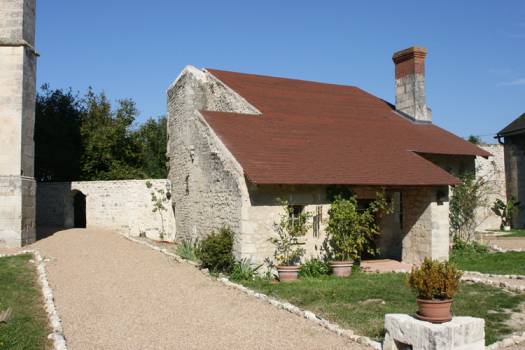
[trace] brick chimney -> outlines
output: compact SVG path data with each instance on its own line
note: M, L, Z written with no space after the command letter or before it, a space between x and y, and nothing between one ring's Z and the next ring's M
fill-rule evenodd
M424 48L415 46L395 53L392 58L395 65L396 93L396 109L417 121L426 122L432 122L431 110L426 106L425 87L425 58L428 51Z

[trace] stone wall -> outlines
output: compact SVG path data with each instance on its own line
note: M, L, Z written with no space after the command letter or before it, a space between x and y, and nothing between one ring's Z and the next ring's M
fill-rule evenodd
M449 216L448 187L440 187L432 188L424 187L420 188L404 189L402 193L403 227L403 245L402 258L403 262L412 263L420 263L425 256L433 259L448 260L449 252Z
M496 144L479 146L493 155L487 159L480 157L476 157L476 176L484 178L487 182L486 197L486 205L476 211L476 220L478 224L477 230L481 231L492 229L499 229L502 220L490 209L496 199L502 199L505 203L507 198L506 191L504 149L502 145Z
M78 191L86 195L86 219L87 227L115 230L135 236L144 233L150 238L159 240L164 222L165 240L174 240L176 230L173 210L169 199L165 204L167 211L163 212L163 221L158 213L152 213L153 205L151 198L151 191L159 189L165 191L170 188L170 182L166 180L126 180L122 181L88 181L72 182L38 183L37 192L37 226L42 227L55 227L70 228L74 226L74 209L73 198ZM151 182L153 188L149 189L146 185L147 181Z
M188 65L168 90L168 140L169 178L172 183L173 200L177 225L177 238L191 240L201 238L224 225L230 226L236 233L241 231L241 223L242 194L246 192L243 170L237 162L214 133L199 112L199 110L227 111L254 114L255 118L258 111L235 92L209 74ZM235 249L239 250L238 243Z
M520 135L505 137L504 156L505 160L507 191L507 196L512 197L521 203L518 206L516 214L513 221L513 226L517 228L525 228L525 135Z
M304 259L323 256L322 246L326 236L326 227L329 216L330 203L326 196L326 186L309 186L259 185L249 184L248 200L244 201L241 232L239 257L248 259L254 264L260 264L267 258L273 259L274 247L269 239L277 236L274 227L283 213L283 208L279 205L278 200L285 200L291 205L299 205L304 206L304 210L312 215L310 224L314 223L313 217L320 214L320 223L319 232L315 234L312 226L307 235L300 239L306 251ZM401 259L401 236L399 218L399 192L394 192L389 194L393 199L395 209L393 213L384 217L381 222L381 233L376 243L380 251L380 257ZM358 199L374 199L379 188L365 187L353 187L352 189Z
M36 69L36 55L34 48L35 0L2 0L0 4L0 242L16 246L32 242L35 238L35 208L34 151L33 133L34 125L35 95Z

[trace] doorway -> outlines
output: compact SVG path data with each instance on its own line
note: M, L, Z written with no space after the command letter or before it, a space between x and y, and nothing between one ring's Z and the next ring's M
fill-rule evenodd
M86 228L86 197L82 192L78 191L77 191L74 196L74 202L73 200L74 208L74 227L77 228Z

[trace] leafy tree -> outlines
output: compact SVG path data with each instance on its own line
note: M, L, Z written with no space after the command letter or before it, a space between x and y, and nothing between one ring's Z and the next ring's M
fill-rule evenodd
M90 89L85 97L86 109L81 128L81 133L84 150L81 161L82 179L87 180L106 180L139 179L147 177L140 165L140 147L130 129L138 113L134 101L127 99L119 100L117 109L113 112L110 102L104 93L97 95Z
M483 142L480 136L474 135L470 135L467 140L471 143L476 145L480 145L484 143Z
M141 152L140 156L143 170L150 178L167 178L167 172L166 164L167 160L166 156L167 140L167 120L164 116L157 119L151 118L146 121L136 132L137 140L140 146Z
M81 123L84 107L80 98L70 90L51 90L48 85L44 85L36 99L35 124L34 138L35 142L35 178L39 181L65 181L78 180L80 176L80 159L83 151L80 130Z

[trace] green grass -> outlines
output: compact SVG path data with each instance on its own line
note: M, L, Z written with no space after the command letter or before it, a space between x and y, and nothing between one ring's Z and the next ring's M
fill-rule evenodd
M0 349L15 349L19 350L42 349L50 349L51 345L46 336L51 332L48 326L47 316L43 306L41 294L36 278L36 274L34 266L29 261L32 255L19 255L21 256L7 257L0 258L0 310L5 310L9 307L12 307L12 315L7 323L0 323Z
M414 314L417 308L414 294L404 284L404 275L391 273L381 274L368 274L357 272L349 278L324 277L313 279L304 279L291 283L273 283L264 279L242 282L247 286L269 295L288 301L298 306L312 311L334 322L377 340L381 340L384 335L384 313L401 313ZM513 294L497 288L479 284L462 283L460 292L454 300L453 313L457 316L471 316L484 318L486 322L486 343L490 344L513 332L504 322L511 316L503 309L517 310L520 303L525 302L525 295Z
M510 231L494 230L487 230L494 233L502 234L504 235L498 235L498 237L525 237L525 229L511 229Z
M512 274L525 275L525 252L507 252L503 253L497 252L477 252L466 250L468 251L453 251L451 255L450 261L456 264L461 270L472 271L477 271L482 273L503 274Z

